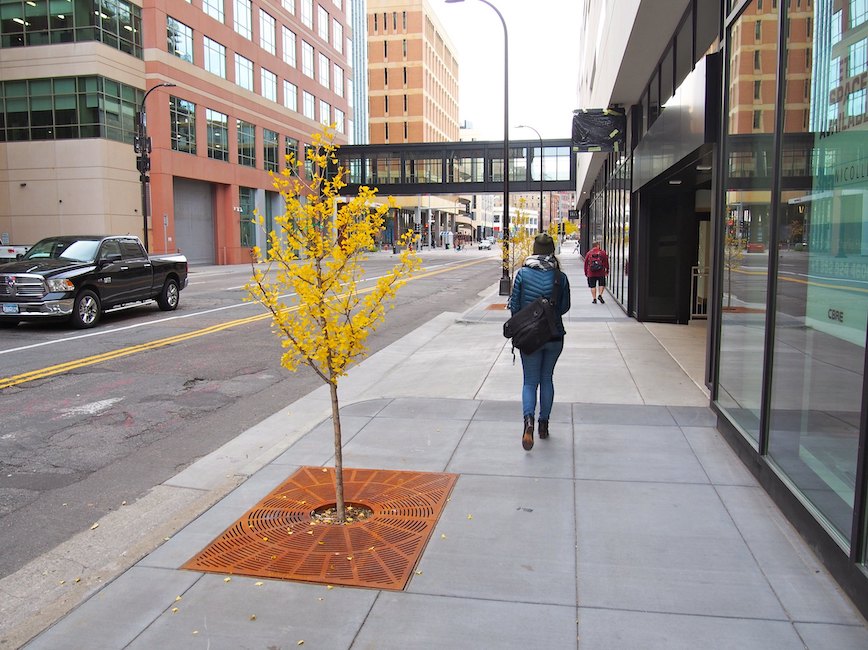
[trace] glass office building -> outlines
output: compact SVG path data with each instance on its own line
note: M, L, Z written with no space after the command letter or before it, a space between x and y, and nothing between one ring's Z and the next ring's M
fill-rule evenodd
M611 291L626 312L640 320L682 323L703 319L708 330L707 383L721 432L864 613L868 610L866 559L868 411L864 381L868 322L868 2L851 0L693 0L671 17L657 47L660 55L644 81L628 93L613 83L608 94L588 86L586 102L629 104L625 151L600 156L579 182L584 245L600 238L613 257ZM658 2L640 2L633 22L660 20ZM635 61L628 41L614 78ZM594 2L584 17L592 24L600 9Z

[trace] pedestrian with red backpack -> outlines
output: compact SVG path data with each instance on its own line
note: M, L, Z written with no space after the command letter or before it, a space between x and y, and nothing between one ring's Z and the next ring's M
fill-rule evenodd
M599 241L594 241L592 247L584 257L584 271L592 296L592 301L595 305L597 302L604 303L603 293L606 285L606 278L609 272L609 260L606 251L602 250Z

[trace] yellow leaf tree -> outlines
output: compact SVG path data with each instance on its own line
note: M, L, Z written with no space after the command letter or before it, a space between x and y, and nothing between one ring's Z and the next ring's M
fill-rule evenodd
M732 302L732 274L741 268L743 261L746 243L738 231L738 223L733 219L729 219L726 225L723 256L723 264L727 277L727 303L726 307L730 309Z
M515 217L510 222L510 229L509 246L502 246L502 255L508 269L510 277L514 277L516 272L523 264L525 260L532 252L534 235L528 228L529 220L527 215L523 210L526 202L521 198Z
M299 171L306 165L287 155L287 167L273 180L284 201L286 212L274 218L274 228L267 233L267 249L253 248L253 276L246 286L250 299L260 302L271 313L273 329L280 339L283 348L282 365L293 372L301 366L308 366L329 386L334 431L337 520L342 524L346 522L338 384L352 363L367 354L366 339L384 319L386 306L394 299L396 292L421 265L420 258L408 245L413 233L409 230L401 239L403 250L394 267L370 285L363 284L365 272L362 265L383 227L384 216L394 201L376 203L376 189L362 187L356 196L341 200L338 193L345 184L346 170L337 166L333 127L327 127L320 133L314 134L306 155L309 179L303 179ZM285 296L297 295L296 305L285 303ZM265 221L257 214L261 228Z

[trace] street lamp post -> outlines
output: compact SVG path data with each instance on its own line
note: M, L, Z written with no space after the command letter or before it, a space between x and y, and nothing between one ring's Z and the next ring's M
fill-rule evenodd
M539 161L540 171L539 169L540 177L540 189L539 212L538 232L541 233L544 231L543 224L543 158L543 141L538 130L533 127L526 125L520 125L515 128L525 128L534 131L538 137L540 146L540 154Z
M478 0L495 11L502 23L504 35L504 123L503 156L503 254L502 275L499 288L499 295L508 296L511 292L511 283L509 257L509 234L510 230L509 207L509 128L508 109L509 105L508 74L508 35L506 22L496 6L487 0ZM461 2L465 0L445 0L446 3L455 3Z
M156 85L147 90L143 96L137 118L137 127L134 139L134 150L137 155L137 168L140 172L141 194L143 226L143 243L145 250L149 251L148 225L149 209L149 181L151 141L147 134L147 125L145 101L150 93L161 87L173 87L177 84L165 82Z

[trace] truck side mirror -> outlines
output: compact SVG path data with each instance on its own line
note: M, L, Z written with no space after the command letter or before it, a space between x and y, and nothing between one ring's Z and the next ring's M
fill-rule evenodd
M107 264L120 262L123 256L119 253L110 253L101 257L100 262L102 264Z

